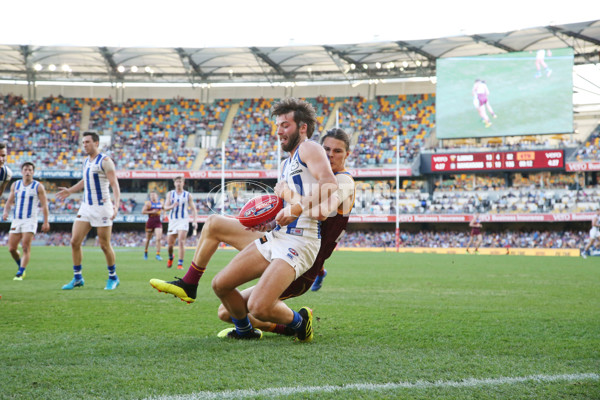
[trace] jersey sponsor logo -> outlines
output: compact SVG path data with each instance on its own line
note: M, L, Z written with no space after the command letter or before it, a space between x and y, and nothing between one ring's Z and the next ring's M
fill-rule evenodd
M298 256L298 252L294 249L292 248L288 248L288 252L294 255L294 256Z
M265 244L268 240L266 236L264 236L259 239L261 244Z
M301 228L289 228L287 233L293 235L299 236L303 236L303 229Z

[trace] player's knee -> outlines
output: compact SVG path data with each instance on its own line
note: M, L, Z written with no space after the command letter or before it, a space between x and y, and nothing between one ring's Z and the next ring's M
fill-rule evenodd
M248 301L247 305L248 311L251 314L257 319L265 321L269 321L271 316L272 307L268 304L263 301L259 298L253 298L251 297Z
M229 288L226 286L224 281L220 276L218 273L213 279L211 283L211 286L215 294L219 297L226 294L227 293Z
M223 321L226 322L231 322L231 317L228 310L221 304L218 309L218 318Z

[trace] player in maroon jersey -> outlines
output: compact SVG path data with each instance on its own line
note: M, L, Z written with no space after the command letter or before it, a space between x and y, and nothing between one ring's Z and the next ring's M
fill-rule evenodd
M475 240L475 248L474 253L478 253L478 249L481 245L483 238L481 230L482 229L482 225L479 218L478 214L475 214L472 218L469 224L471 231L469 241L467 245L466 252L470 254L469 249Z
M299 296L308 291L323 267L325 260L329 258L344 233L354 201L354 182L351 176L345 169L345 162L349 154L350 140L348 135L341 129L332 129L326 133L321 140L330 162L333 171L338 181L338 196L340 203L335 214L322 222L321 231L321 245L313 266L289 286L280 296L281 300ZM220 242L224 242L240 250L258 238L262 237L265 233L259 231L248 230L235 219L219 215L213 214L208 219L202 229L192 264L184 278L169 282L153 279L149 282L153 287L160 291L172 294L184 301L191 303L195 301L198 283L210 259L219 246ZM257 320L250 316L253 327L266 331L294 335L293 330L284 326ZM226 309L221 305L219 309L219 317L226 322L232 322ZM246 301L252 292L253 286L242 291L243 296ZM279 185L278 190L285 191L285 186Z
M163 230L161 215L163 208L162 200L160 200L156 192L150 192L150 200L146 202L141 212L143 214L149 215L145 228L146 234L144 255L144 259L148 260L148 249L151 238L155 235L156 245L156 260L162 261L162 258L160 254Z

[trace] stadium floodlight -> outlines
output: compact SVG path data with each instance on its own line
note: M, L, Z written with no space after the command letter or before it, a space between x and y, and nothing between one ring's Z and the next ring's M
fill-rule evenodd
M152 74L153 72L152 68L150 66L146 66L144 69L146 73L148 73Z
M130 72L136 73L138 71L138 67L136 65L132 65L134 66L131 66L130 70L132 71Z
M393 69L395 66L394 62L389 62L387 66L388 69Z
M380 62L376 62L376 68L379 69L381 68L381 63Z
M123 73L125 71L125 67L123 65L119 65L117 69L119 71L117 72Z
M68 64L63 64L61 68L63 72L70 72L71 70Z
M406 68L408 67L408 63L407 61L403 61L402 64L403 67Z
M365 63L364 62L362 66L363 68L363 69L367 70L368 69L368 65Z
M415 63L417 67L421 66L421 61L420 60L416 60Z
M355 70L356 66L353 62L351 65L350 63L350 68L351 70Z
M56 70L56 66L54 64L50 64L48 67L48 70L53 72L54 71Z
M44 68L43 67L41 64L37 63L34 66L34 70L36 71L40 71Z

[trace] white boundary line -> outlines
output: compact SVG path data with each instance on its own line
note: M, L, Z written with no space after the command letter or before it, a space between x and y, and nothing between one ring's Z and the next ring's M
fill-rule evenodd
M437 381L433 382L425 381L391 383L379 384L350 384L339 386L328 385L324 386L290 387L271 388L256 390L237 390L216 392L206 391L183 395L163 396L148 398L152 400L172 400L239 399L251 397L268 397L287 396L297 394L316 394L321 393L342 392L350 390L365 391L382 391L402 389L452 388L465 387L476 387L515 384L533 382L544 382L592 380L596 381L600 380L600 375L595 373L582 373L580 374L542 375L535 375L520 377L484 378L482 379L470 378L459 381Z

